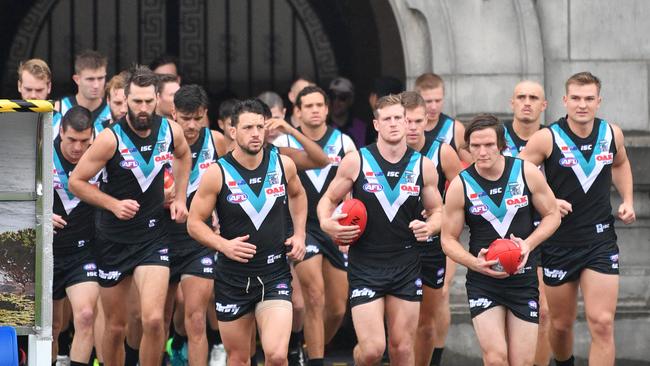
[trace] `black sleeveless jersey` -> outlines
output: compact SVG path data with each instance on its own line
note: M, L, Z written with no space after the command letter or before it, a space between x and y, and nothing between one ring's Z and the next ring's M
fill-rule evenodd
M215 163L218 157L214 142L212 138L211 132L207 127L200 130L197 141L189 147L192 155L192 163L188 182L186 206L189 208L200 183L202 176L211 164ZM169 234L174 250L189 246L198 245L189 235L187 231L187 223L179 224L170 219ZM209 223L211 226L211 217Z
M423 147L419 152L431 160L435 165L438 176L438 184L437 188L441 196L443 196L445 192L445 185L447 178L444 173L442 169L441 160L441 150L444 143L430 135L425 135L425 143Z
M479 175L474 164L460 173L461 180L464 188L464 205L465 219L470 231L469 251L472 255L476 256L482 248L488 248L491 242L499 238L509 238L511 233L525 240L534 229L533 222L533 216L532 195L528 188L524 172L524 162L517 158L505 157L505 166L501 177L495 181L487 180ZM524 268L524 272L509 277L505 279L496 279L468 269L467 280L488 284L493 283L518 285L529 284L532 277L536 279L535 261L529 256L528 262Z
M67 161L60 150L61 138L57 137L53 143L53 187L54 191L53 208L53 213L62 217L68 224L62 229L57 229L53 237L53 241L54 255L63 254L74 253L78 248L82 248L89 244L94 237L94 207L82 201L70 192L68 186L68 180L70 174L76 165ZM88 182L98 186L97 176Z
M423 185L422 171L422 155L409 147L399 162L393 164L385 160L379 152L376 144L371 144L359 150L361 164L361 168L353 186L353 196L363 202L366 206L368 221L364 232L357 242L350 247L350 263L361 263L366 260L381 259L385 261L388 257L394 263L399 262L403 258L406 262L418 254L412 247L417 243L409 225L410 221L420 218L420 190Z
M446 143L450 145L456 150L457 148L455 140L455 120L449 116L441 112L438 122L434 128L429 131L425 131L425 136L430 137L439 141Z
M249 170L240 165L234 158L232 152L217 160L223 174L222 188L217 197L216 206L220 222L220 235L228 240L249 234L250 238L246 241L257 246L255 256L246 263L236 262L220 254L217 263L217 270L224 272L257 276L284 270L288 271L288 265L285 257L286 219L287 209L286 180L281 160L277 150L264 148L262 163L255 169Z
M173 157L173 134L169 122L164 118L154 115L150 134L145 138L139 137L129 126L125 117L108 127L118 141L114 156L106 163L104 181L101 185L102 191L119 200L128 199L136 200L141 205L136 215L131 220L119 220L112 212L102 209L97 212L97 233L103 238L110 241L128 244L135 244L154 239L167 233L167 229L163 224L163 204L164 200L163 185L163 176L164 166L170 163Z
M606 121L596 118L593 123L592 132L587 138L580 138L571 131L565 117L549 126L553 137L553 147L550 157L545 160L545 172L549 184L558 199L563 199L572 204L572 212L563 217L560 227L547 241L550 245L568 246L566 247L590 245L617 239L614 229L614 218L611 212L610 193L612 178L611 166L617 151L612 128Z
M99 107L91 112L91 117L93 120L93 128L95 136L103 130L109 124L112 117L109 105L107 103L106 99L103 99ZM60 100L60 109L61 115L65 115L68 110L74 106L79 104L78 103L75 95L65 97Z
M502 152L503 156L517 157L524 148L528 140L524 140L519 137L514 130L513 125L513 121L509 121L504 123L504 135L506 142L506 148Z

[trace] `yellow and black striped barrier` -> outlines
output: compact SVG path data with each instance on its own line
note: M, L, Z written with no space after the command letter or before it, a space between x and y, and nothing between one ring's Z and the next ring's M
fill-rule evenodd
M49 112L53 111L54 107L51 101L43 100L20 100L0 99L0 112L37 112L42 113Z

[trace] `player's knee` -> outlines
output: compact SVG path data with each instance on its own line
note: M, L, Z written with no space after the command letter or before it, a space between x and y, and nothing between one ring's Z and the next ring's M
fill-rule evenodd
M360 352L359 356L361 359L361 363L365 365L371 365L378 364L381 360L383 356L385 349L385 341L379 340L375 340L373 341L367 341L360 345Z
M493 349L493 350L489 350L484 353L483 359L486 366L508 366L507 350Z
M572 332L573 328L574 320L569 317L551 317L550 322L551 326L555 332L560 333L568 333Z
M237 351L231 350L227 350L227 365L238 366L244 366L249 365L250 361L250 355L246 352Z
M206 325L206 321L205 312L198 311L194 311L186 317L185 322L185 328L189 336L190 335L202 335L205 333Z
M614 331L614 315L607 313L603 313L599 314L591 314L587 315L587 320L590 326L591 333L594 338L608 339L613 337Z
M393 359L403 360L407 359L410 354L414 352L414 346L413 342L406 341L405 339L401 341L390 341L389 346L389 354Z
M80 331L87 330L91 330L94 324L95 314L93 306L87 306L82 308L73 315L74 316L75 330Z
M164 316L161 311L160 313L157 312L152 312L142 316L142 323L143 333L162 333L164 329Z
M306 286L303 291L303 295L305 303L309 308L314 309L323 309L325 306L325 298L324 289L317 286Z
M417 337L420 339L433 339L435 336L435 328L434 323L432 319L420 319L417 330Z
M546 331L550 321L548 306L545 304L540 303L539 312L539 327L538 329L543 332L545 332Z
M120 322L107 322L105 326L105 332L110 335L114 337L118 337L121 338L125 336L126 334L126 325Z
M286 364L287 360L287 353L286 348L284 350L280 349L276 349L268 351L265 351L264 358L265 356L265 365L277 366L281 366Z

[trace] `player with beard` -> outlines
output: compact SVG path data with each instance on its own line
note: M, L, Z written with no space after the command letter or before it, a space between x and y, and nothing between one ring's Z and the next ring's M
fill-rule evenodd
M234 150L218 160L205 174L192 203L188 225L189 234L202 244L219 252L216 268L215 298L221 336L228 355L228 365L247 365L250 361L250 341L255 322L258 327L267 365L284 365L287 361L287 350L291 326L291 277L287 258L301 261L305 251L306 198L292 160L279 154L276 149L264 148L265 121L263 104L257 100L246 100L235 105L232 117L231 135L237 144ZM220 221L220 233L215 233L205 222L215 209ZM286 208L288 204L294 227L294 234L286 240Z
M443 289L446 273L446 257L441 248L439 235L435 235L417 245L420 252L421 276L423 287L423 293L415 347L415 364L424 366L440 364L451 316L448 291ZM438 178L438 190L441 196L444 196L447 181L453 180L463 168L455 150L449 145L425 134L425 127L427 123L425 100L416 92L408 91L401 94L402 102L405 108L406 124L406 141L409 146L429 158L436 167Z
M140 365L160 365L164 341L163 313L169 275L168 230L163 224L163 168L173 157L176 186L175 198L170 207L171 218L180 223L187 219L186 190L191 160L190 152L180 125L155 115L157 78L147 67L135 67L125 87L128 107L128 115L100 133L91 147L80 161L70 179L70 190L84 201L100 208L97 220L96 251L101 299L106 315L106 334L104 340L105 365L124 365L123 345L127 318L126 301L131 283L135 283L140 296L143 334L140 344ZM104 167L105 173L100 192L86 182Z
M376 104L374 126L378 133L378 142L346 155L339 166L336 176L320 201L317 209L322 229L338 242L349 243L359 232L359 225L343 226L337 222L344 214L333 214L335 208L351 190L352 196L364 202L368 215L367 227L356 243L350 247L348 271L349 296L354 326L359 342L354 349L354 360L356 365L372 365L380 363L385 347L384 316L387 323L390 361L396 365L414 365L414 343L422 291L420 277L419 254L414 246L439 231L440 223L441 197L436 188L437 176L433 162L407 146L405 136L405 112L398 95L389 95L379 99ZM420 219L422 205L427 217L426 222Z

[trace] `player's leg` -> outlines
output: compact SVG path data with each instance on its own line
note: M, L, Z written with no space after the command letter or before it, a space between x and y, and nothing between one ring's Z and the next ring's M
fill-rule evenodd
M190 365L207 365L208 346L206 334L206 315L208 304L213 288L214 280L195 276L188 275L181 278L181 286L184 297L185 328L188 338L188 360Z
M255 322L255 318L253 313L248 313L234 320L230 321L219 320L219 328L224 346L226 350L228 366L245 366L250 364L250 340L253 330L253 326Z
M126 331L126 339L125 343L126 355L126 361L125 366L135 366L139 358L139 351L142 334L142 324L141 313L140 296L136 286L133 282L129 288L127 305L128 317L128 323Z
M424 285L422 286L423 292L422 301L420 306L414 351L415 361L415 365L420 366L429 366L436 338L436 316L440 312L439 308L444 301L442 288L437 289Z
M97 283L93 281L91 282L81 282L66 288L67 296L70 302L72 308L75 331L70 352L70 357L71 361L87 364L90 360L94 341L93 334L93 326L95 318L95 309L99 294L99 287Z
M573 327L577 313L578 281L573 281L556 286L546 286L545 291L548 304L550 325L549 332L549 340L553 353L555 359L561 361L567 360L573 355Z
M161 265L141 265L135 268L133 277L139 293L140 297L142 324L142 339L140 345L140 366L156 366L160 365L165 338L164 319L165 302L169 279L169 268Z
M537 269L539 288L539 320L537 341L534 364L537 366L545 366L549 364L551 355L551 347L549 341L549 335L550 321L548 313L548 303L546 299L546 294L545 289L546 287L543 282L543 268L539 267Z
M511 366L528 366L533 364L534 360L536 343L537 343L537 324L535 323L523 320L514 315L511 311L508 311L506 316L507 334L507 346L508 364Z
M380 362L386 346L386 341L384 329L384 312L385 298L380 298L373 301L353 306L351 310L354 328L359 343L354 347L353 353L355 365L363 366L370 365L375 365Z
M481 348L484 365L489 366L508 366L508 346L506 340L506 309L502 306L495 306L479 314L472 319L473 325Z
M348 287L347 276L347 272L335 266L326 258L323 262L322 272L323 270L325 302L324 329L324 344L327 345L335 335L339 328L345 315L347 304Z
M292 305L293 309L292 322L292 329L289 343L288 354L288 358L289 366L295 366L301 364L303 353L302 347L303 341L303 334L305 311L305 305L302 290L298 276L295 270L295 266L292 262L290 266L292 277L291 285L292 287Z
M281 366L287 364L287 351L291 329L292 309L290 301L275 299L277 300L266 300L261 302L256 305L255 314L259 334L262 345L264 351L265 365L270 366Z
M322 269L323 255L316 255L295 265L296 272L300 281L300 285L303 291L303 296L305 303L304 332L309 359L322 359L324 355L324 322L325 294L323 274Z
M58 337L61 331L63 319L64 301L65 298L60 298L62 299L53 300L53 304L52 333L52 360L56 360L58 353Z
M590 269L585 269L582 273L580 279L580 286L582 290L585 306L585 310L587 322L592 338L589 355L589 365L613 365L615 360L614 322L619 286L619 276L614 274L603 274Z
M420 301L409 301L392 296L385 297L385 307L389 344L389 354L392 365L414 365L414 343L420 304Z
M100 299L104 308L105 320L105 332L103 341L104 361L105 366L120 366L124 365L124 343L128 316L127 313L127 304L133 300L128 297L132 283L132 277L128 276L112 287L104 287L100 288Z
M100 364L104 364L103 349L103 340L105 329L105 317L103 307L101 301L97 301L95 312L95 319L93 327L94 344L95 350L96 358Z

